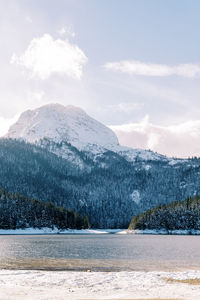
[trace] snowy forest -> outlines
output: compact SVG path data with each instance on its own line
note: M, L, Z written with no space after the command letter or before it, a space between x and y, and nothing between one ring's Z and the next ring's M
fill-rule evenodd
M74 211L69 211L62 207L56 207L53 203L49 202L44 203L35 199L30 199L24 196L19 194L15 194L11 192L6 193L2 187L0 190L0 229L9 229L30 228L28 227L37 228L48 227L53 229L55 226L59 229L64 229L71 228L82 229L89 228L89 223L88 219L86 215L83 217L79 215L79 213L74 214Z
M184 201L176 202L166 205L159 205L157 208L153 208L137 216L134 216L130 224L129 229L133 230L135 229L139 229L143 230L148 229L165 229L166 231L171 230L200 230L200 198L197 194L193 198L187 197Z
M0 186L4 188L7 192L11 191L15 194L17 193L29 198L37 199L42 202L50 202L56 206L77 212L82 216L87 215L92 228L128 228L133 215L139 214L160 204L168 204L175 201L180 201L185 198L200 194L200 159L196 158L181 160L143 160L139 157L136 157L134 162L126 160L124 157L111 151L108 151L92 159L88 153L80 151L71 146L71 150L82 162L82 166L75 165L71 160L62 158L50 152L45 148L12 139L0 139ZM59 150L60 145L55 143L51 145Z

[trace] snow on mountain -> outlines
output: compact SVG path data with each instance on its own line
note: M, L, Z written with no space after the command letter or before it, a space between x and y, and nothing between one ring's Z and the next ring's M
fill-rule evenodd
M69 105L70 106L63 106L59 104L49 104L33 110L29 110L22 113L18 121L12 126L10 128L6 136L10 138L21 138L31 143L35 143L44 138L46 138L55 142L60 142L65 141L79 149L86 150L88 145L98 145L105 148L118 145L118 140L114 132L110 129L92 118L81 109L77 107Z
M76 161L79 166L80 164L80 158L65 144L58 149L55 148L55 143L61 143L66 142L81 151L86 151L90 153L94 156L101 154L108 150L115 152L126 158L129 161L135 161L137 157L145 161L146 160L168 160L165 156L146 150L127 148L129 147L120 146L116 135L112 130L89 116L80 108L71 105L65 106L58 104L49 104L33 110L28 110L22 113L17 122L11 126L6 136L7 138L22 139L30 143L39 144L45 139L54 143L54 145L51 151L60 156Z
M150 150L136 149L134 149L127 147L120 146L120 149L118 146L118 150L117 152L129 161L134 161L138 159L145 161L150 160L160 160L167 161L170 159L165 156L157 153Z

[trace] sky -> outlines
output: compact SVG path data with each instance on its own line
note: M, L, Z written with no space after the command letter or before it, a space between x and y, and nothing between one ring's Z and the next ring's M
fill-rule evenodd
M149 149L172 157L185 157L200 156L200 41L199 36L200 20L199 16L200 6L199 0L91 0L0 0L0 131L0 135L4 135L10 124L16 121L20 114L27 109L32 109L50 103L59 103L65 105L73 105L81 107L91 116L114 130L118 137L121 144L136 148Z

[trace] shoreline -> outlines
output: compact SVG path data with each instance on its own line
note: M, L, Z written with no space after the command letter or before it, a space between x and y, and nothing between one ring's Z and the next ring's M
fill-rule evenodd
M166 231L165 229L147 229L143 230L135 229L137 230L121 229L79 229L81 230L76 229L72 229L60 230L57 228L52 229L47 227L45 228L40 228L42 229L36 228L14 229L0 229L0 235L58 235L87 235L108 234L116 234L145 235L193 235L197 236L200 235L200 230L170 230Z
M168 231L164 229L151 229L139 230L141 229L129 230L128 228L127 233L128 234L146 235L196 235L196 236L200 235L200 230L191 229L181 230L168 230Z
M127 229L79 229L81 230L76 229L72 229L60 230L57 228L52 229L47 227L45 228L40 228L42 229L36 228L14 229L0 229L0 235L54 235L58 234L63 235L71 235L75 234L80 235L85 235L104 234L127 234Z

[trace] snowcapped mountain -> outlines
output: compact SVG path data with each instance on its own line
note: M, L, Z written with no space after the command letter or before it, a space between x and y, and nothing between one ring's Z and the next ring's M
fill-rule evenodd
M22 113L19 119L8 131L7 137L12 138L20 138L32 143L34 143L45 138L59 143L64 141L69 143L78 149L82 150L86 150L89 145L97 145L104 148L114 147L118 145L118 139L112 130L92 118L88 115L80 108L73 106L63 106L59 104L49 104L33 110L29 110Z
M64 106L57 104L49 104L36 109L23 112L19 119L10 129L6 137L11 139L0 139L0 182L9 191L18 192L43 201L51 201L58 206L62 206L75 211L80 211L83 215L86 213L94 227L107 228L116 228L128 226L132 216L160 204L164 204L182 200L189 196L200 194L200 159L196 158L190 159L171 159L151 151L131 148L120 146L114 132L89 116L81 109L73 106Z
M72 146L81 151L87 152L94 161L100 155L109 150L123 156L126 160L135 162L136 158L140 158L142 160L170 160L162 155L160 155L151 151L130 148L119 145L117 137L112 130L89 116L80 108L71 105L65 106L58 104L49 104L33 110L28 110L22 113L17 122L11 126L6 136L8 138L17 139L21 139L33 144L37 144L47 148L50 151L64 158L69 159L81 167L84 167L82 160Z

